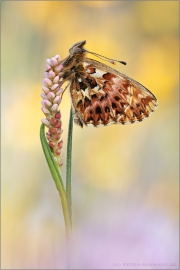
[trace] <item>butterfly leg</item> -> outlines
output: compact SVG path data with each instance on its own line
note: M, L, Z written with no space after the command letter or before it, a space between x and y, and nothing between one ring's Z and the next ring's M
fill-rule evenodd
M74 123L76 124L83 128L83 122L79 115L77 111L76 112L72 103L72 108Z

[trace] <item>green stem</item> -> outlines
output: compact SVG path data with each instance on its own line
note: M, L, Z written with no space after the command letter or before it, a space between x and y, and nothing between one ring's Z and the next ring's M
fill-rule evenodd
M72 269L73 259L72 260L73 255L72 238L72 218L71 185L71 166L72 144L72 137L73 125L73 121L72 108L70 112L69 127L68 133L67 152L66 177L66 190L65 190L59 168L53 157L52 153L46 139L44 131L44 124L41 125L40 134L41 142L45 157L50 170L52 176L54 180L55 184L60 196L63 212L65 223L66 230L67 248L67 255L68 269Z
M40 130L40 137L43 150L46 160L57 189L59 193L62 205L63 213L65 222L67 241L69 242L70 237L71 239L71 230L72 232L71 225L71 220L69 212L68 205L67 201L66 194L63 183L61 175L58 168L57 164L54 159L49 146L46 139L44 131L44 124L42 124Z
M70 217L71 225L72 227L72 204L71 187L71 168L72 150L72 142L73 124L73 118L72 107L70 111L69 125L68 134L67 150L67 154L66 171L66 193L68 208Z

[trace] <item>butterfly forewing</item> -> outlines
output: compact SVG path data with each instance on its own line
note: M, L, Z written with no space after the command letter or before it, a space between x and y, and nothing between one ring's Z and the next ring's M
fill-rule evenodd
M72 74L71 78L70 91L74 112L74 121L81 126L86 125L91 125L96 126L114 124L128 124L142 121L150 115L156 108L158 104L154 95L147 89L136 81L104 64L86 57L82 54L78 55L73 55L75 61L74 67L71 66Z

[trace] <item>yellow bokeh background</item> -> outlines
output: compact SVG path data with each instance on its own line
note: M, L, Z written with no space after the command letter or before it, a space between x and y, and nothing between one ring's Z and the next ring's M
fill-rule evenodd
M85 39L87 42L86 49L111 58L127 61L127 66L116 64L116 69L141 83L153 92L160 103L156 112L144 122L128 126L114 125L99 128L74 126L73 137L72 177L73 217L75 254L75 264L77 269L108 269L117 268L112 264L119 263L119 269L134 268L125 264L140 263L139 269L157 269L157 266L141 265L162 263L173 264L170 269L178 269L178 140L179 110L178 106L179 70L179 1L35 1L3 1L1 5L2 22L1 27L1 74L2 141L1 145L2 155L2 204L1 265L2 269L66 269L64 222L59 198L45 160L40 143L39 132L42 117L40 96L46 59L58 54L63 60L68 54L68 50L74 43ZM70 106L70 96L67 88L60 106L63 124L63 155L64 165L62 169L62 176L65 181L65 167L67 136ZM169 265L160 268L168 269Z

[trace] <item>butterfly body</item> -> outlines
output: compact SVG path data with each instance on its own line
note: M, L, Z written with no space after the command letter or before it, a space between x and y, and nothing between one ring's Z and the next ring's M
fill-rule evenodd
M98 61L86 57L87 51L84 49L85 41L74 44L70 49L70 55L62 61L63 68L61 72L62 84L66 81L70 81L70 93L72 100L72 106L74 110L74 121L83 128L83 125L103 126L113 124L126 124L140 122L149 116L158 106L157 100L151 92L142 85L129 77L106 65Z

